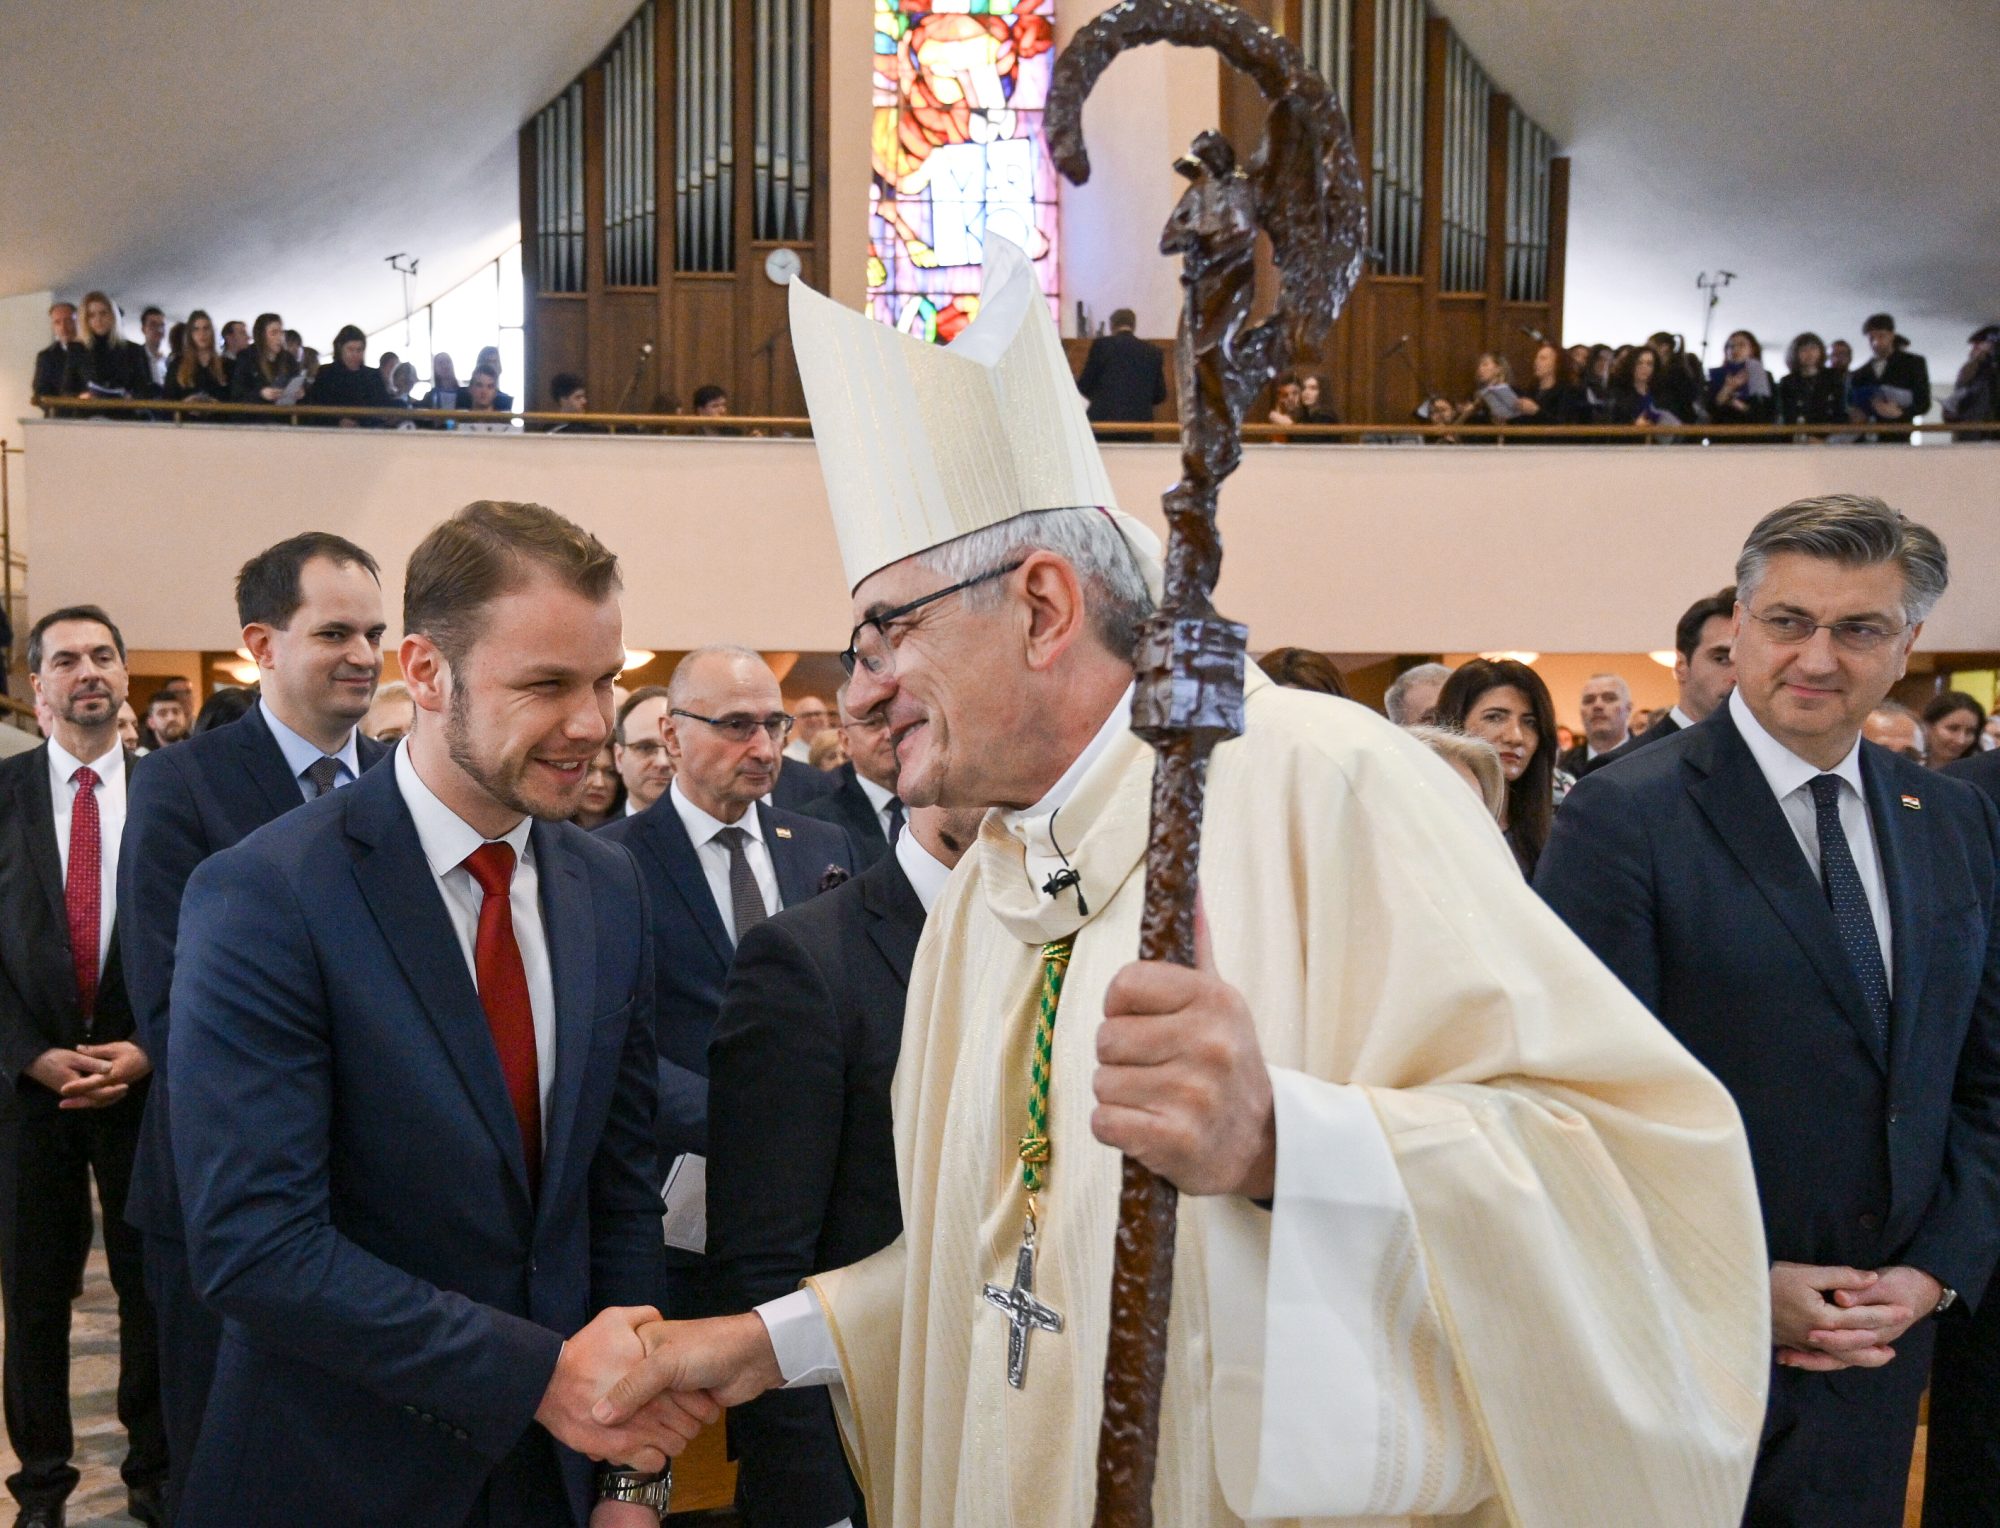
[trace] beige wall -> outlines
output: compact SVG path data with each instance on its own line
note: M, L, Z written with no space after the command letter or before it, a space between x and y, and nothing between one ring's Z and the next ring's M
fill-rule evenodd
M1530 650L1545 654L1642 653L1670 645L1673 622L1691 600L1726 583L1744 534L1760 513L1802 495L1841 489L1878 493L1934 526L1950 546L1958 580L1924 632L1924 648L1962 652L2000 649L2000 602L1991 597L1993 570L2000 567L2000 447L1939 445L1916 448L1253 447L1223 496L1226 565L1217 605L1250 624L1257 649L1294 643L1347 654ZM27 425L27 481L38 510L29 585L33 610L83 598L106 603L140 648L230 649L238 644L229 595L234 570L250 552L307 527L341 531L383 560L393 612L405 557L429 526L472 497L535 498L584 522L626 559L628 643L664 651L731 639L769 650L829 651L843 646L851 623L811 443L793 440L509 437L46 421ZM1175 447L1121 444L1104 453L1122 504L1159 526L1158 494L1177 474Z

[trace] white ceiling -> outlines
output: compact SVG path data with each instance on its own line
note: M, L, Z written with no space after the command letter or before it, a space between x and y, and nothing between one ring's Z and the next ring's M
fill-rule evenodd
M221 322L274 308L318 345L346 321L371 329L401 315L401 284L383 258L400 250L420 257L419 303L455 282L518 238L517 129L599 53L639 0L352 0L346 4L272 4L254 0L6 0L0 85L0 296L49 289L72 296L101 285L123 304L132 323L147 302L178 316L199 305Z
M341 6L253 4L240 0L9 0L0 70L0 294L104 286L128 306L208 307L219 320L273 307L311 337L351 320L372 329L400 315L401 288L382 257L403 250L422 258L419 302L470 271L517 236L517 127L594 57L636 6L636 0L353 0ZM1437 0L1497 81L1554 133L1574 162L1566 335L1618 340L1668 326L1700 339L1699 270L1738 272L1717 313L1717 335L1747 324L1776 350L1800 327L1855 339L1864 314L1888 307L1947 386L1972 326L2000 318L2000 177L1993 176L1993 73L2000 56L2000 5L1988 0L1742 0L1663 6L1638 0Z
M1715 312L1715 356L1730 329L1748 327L1775 353L1803 328L1850 339L1865 356L1860 320L1885 308L1930 360L1934 381L1948 389L1973 327L2000 319L2000 178L1993 175L1995 71L2000 65L2000 5L1991 0L1706 0L1676 5L1630 0L1435 0L1498 83L1554 134L1574 162L1564 337L1619 342L1667 327L1700 342L1704 303L1695 275L1724 268L1738 273Z

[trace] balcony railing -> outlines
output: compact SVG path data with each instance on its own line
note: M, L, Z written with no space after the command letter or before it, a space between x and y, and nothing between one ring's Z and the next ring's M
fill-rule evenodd
M433 429L457 423L488 427L482 433L542 436L563 431L575 438L594 433L667 436L811 437L809 418L778 416L473 411L88 398L39 397L33 401L56 417L130 418L178 424L247 423L330 426L347 419L398 428ZM1243 431L1245 442L1293 444L1503 443L1636 444L1691 443L1857 443L1865 437L1892 442L1910 438L2000 441L2000 423L1875 422L1816 425L1679 423L1652 425L1425 424L1413 421L1406 424L1275 425L1247 422ZM1164 420L1145 423L1106 423L1092 427L1103 442L1178 440L1178 422Z

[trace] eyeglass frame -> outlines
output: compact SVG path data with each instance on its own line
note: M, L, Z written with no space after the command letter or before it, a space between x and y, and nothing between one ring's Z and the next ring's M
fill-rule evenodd
M1745 613L1771 632L1771 640L1782 646L1794 647L1807 645L1821 629L1829 632L1835 645L1850 653L1863 654L1876 652L1884 644L1909 632L1909 624L1887 630L1865 621L1812 622L1802 615L1766 615L1745 608ZM1785 631L1793 624L1802 629L1796 635L1784 635ZM1853 639L1857 634L1865 639L1858 645Z
M858 649L859 636L870 626L875 627L889 652L893 654L896 644L887 631L889 623L904 619L918 610L950 596L1009 575L1024 565L1027 559L1021 559L940 589L908 603L880 613L856 624L852 630L847 648L838 655L845 674L851 678L861 665ZM867 670L873 676L877 676L875 670Z
M775 744L782 745L790 735L797 719L784 712L771 713L761 718L745 714L734 714L720 718L710 717L681 708L670 708L668 715L697 720L715 729L732 742L744 744L752 741L756 731L764 731ZM738 737L731 736L733 729L746 726L750 729Z

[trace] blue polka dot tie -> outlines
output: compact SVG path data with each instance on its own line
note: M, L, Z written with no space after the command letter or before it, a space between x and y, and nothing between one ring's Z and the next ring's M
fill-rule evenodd
M1890 992L1875 921L1839 814L1841 781L1838 776L1823 773L1809 782L1815 806L1823 888L1835 920L1839 938L1862 989L1874 1027L1876 1041L1886 1055L1890 1010Z

